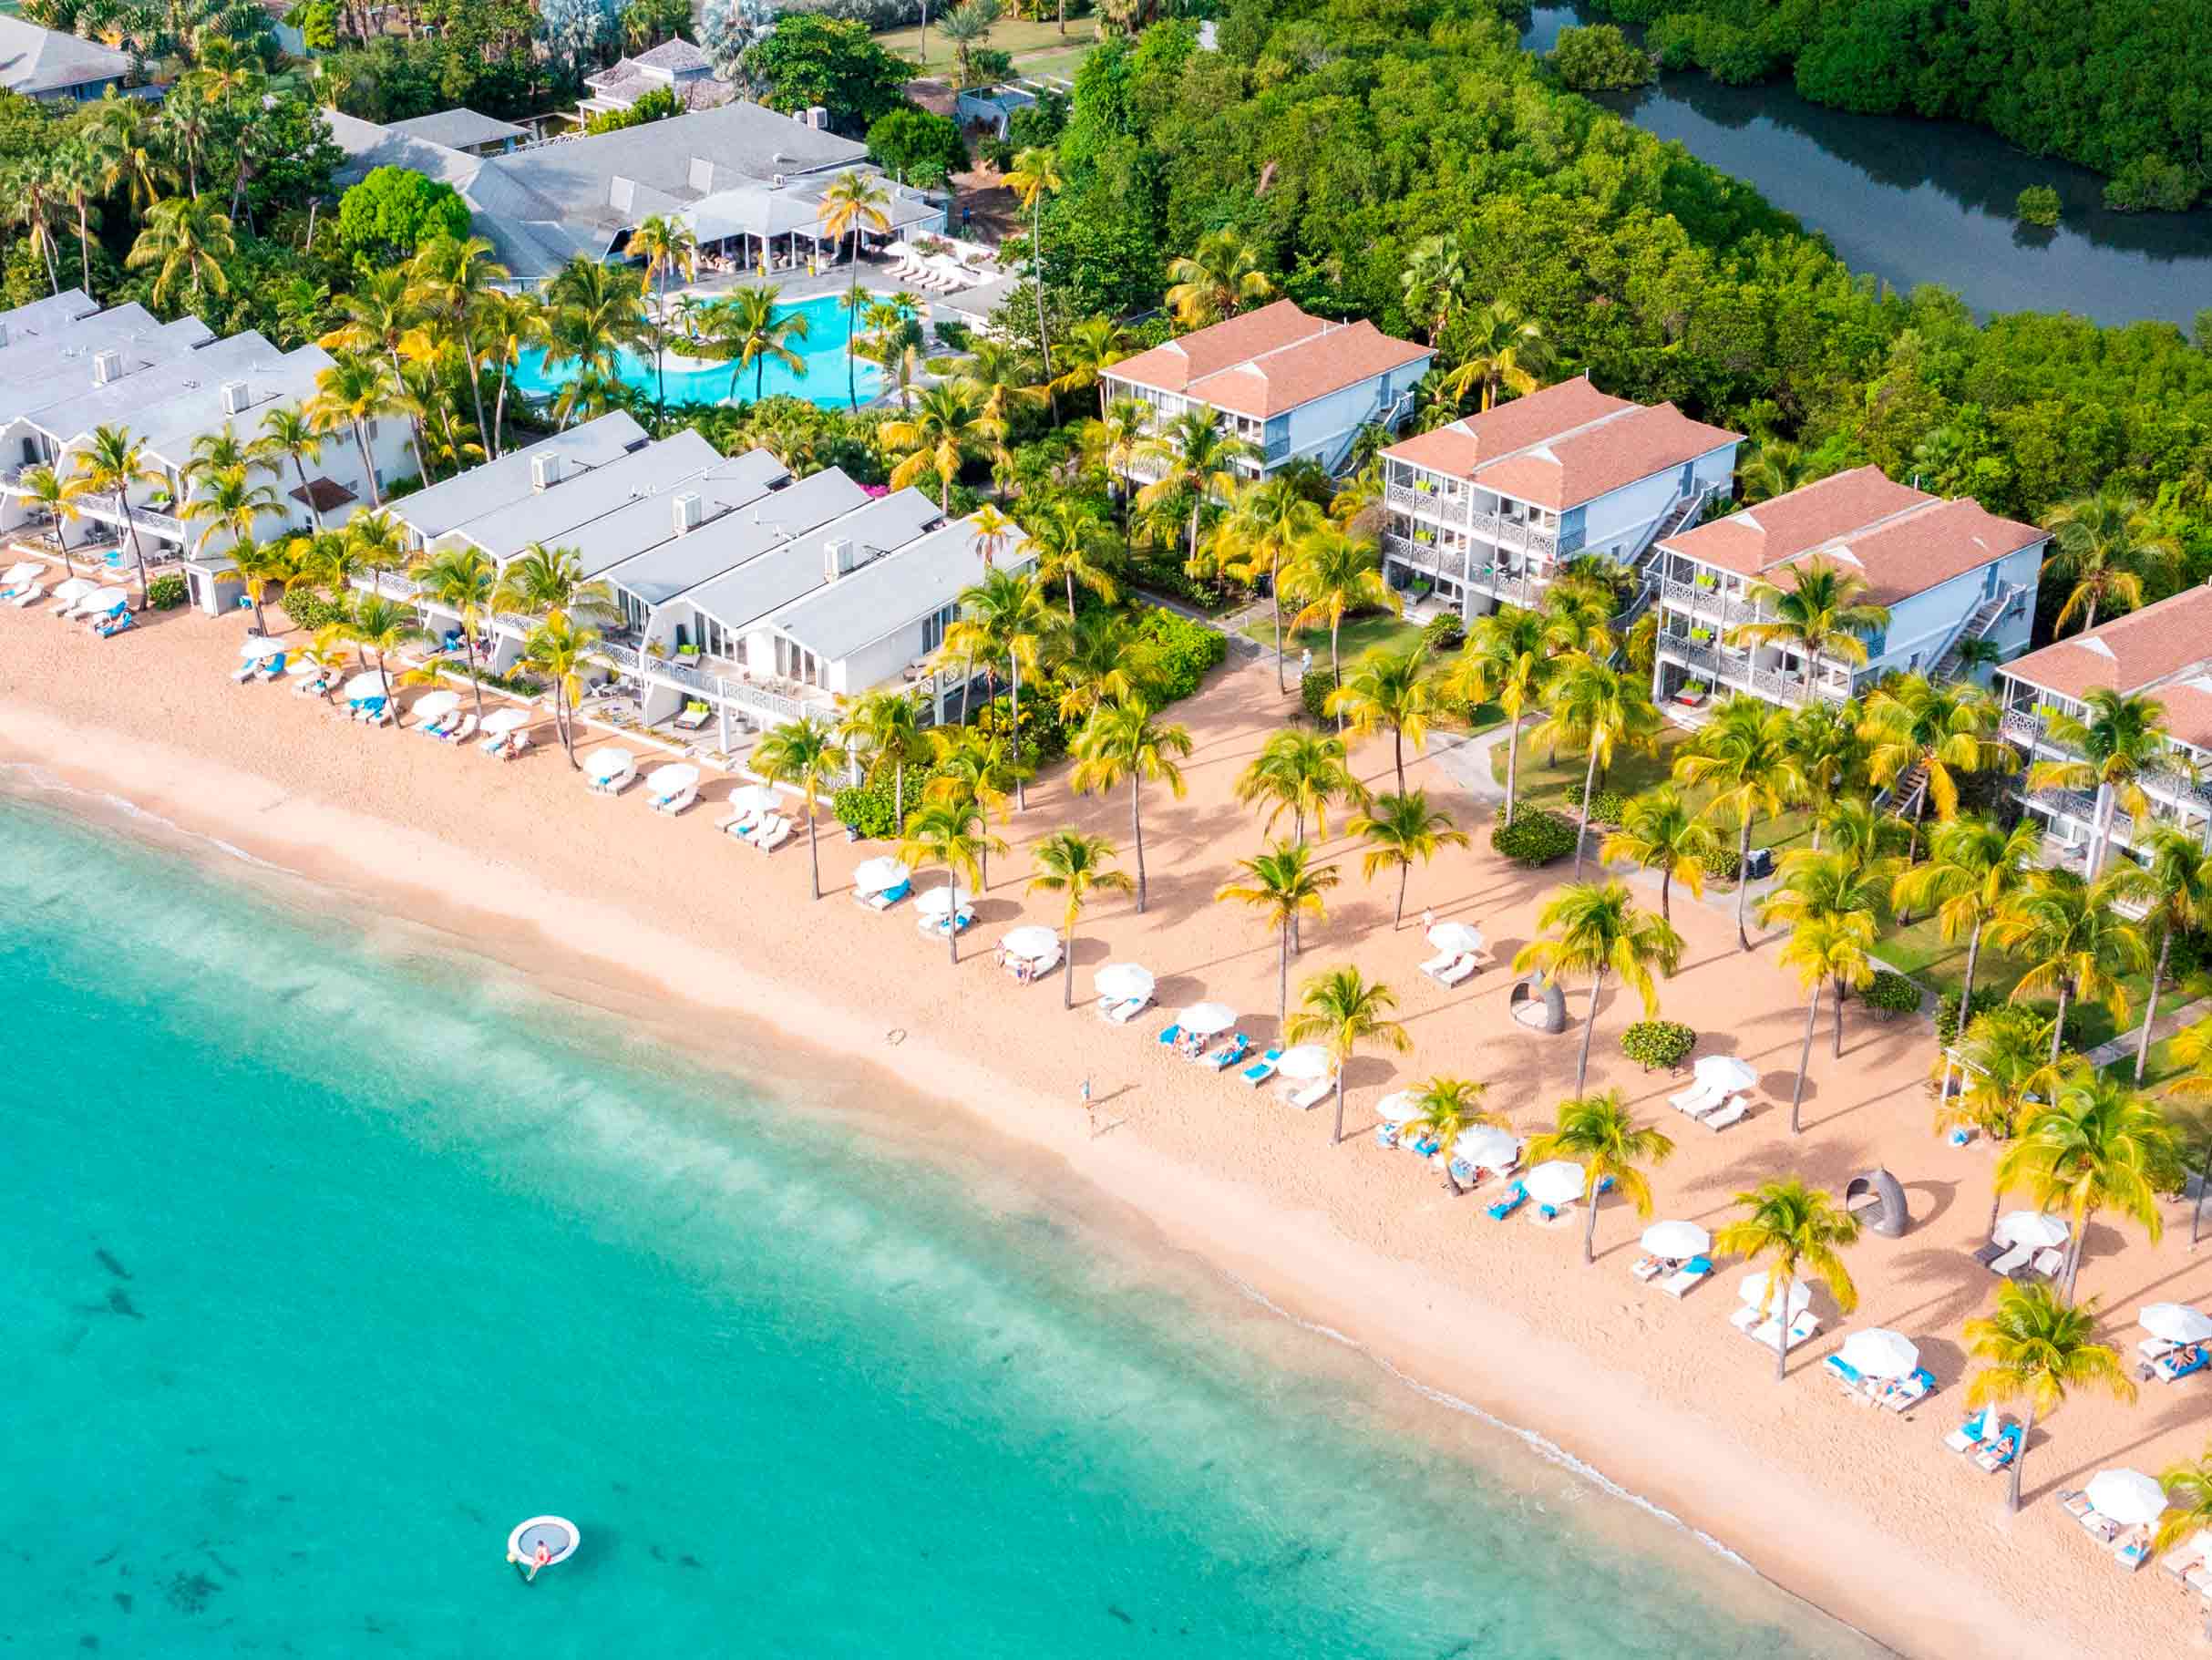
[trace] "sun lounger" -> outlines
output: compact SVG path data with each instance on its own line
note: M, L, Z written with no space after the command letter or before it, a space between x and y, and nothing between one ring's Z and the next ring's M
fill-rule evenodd
M2096 1513L2086 1494L2077 1490L2060 1490L2057 1494L2063 1510L2078 1521L2083 1521Z
M1480 1185L1485 1174L1480 1169L1455 1157L1447 1161L1447 1170L1450 1176L1463 1190L1470 1190Z
M27 608L44 596L46 591L45 583L33 582L9 595L9 603L16 608Z
M2015 1246L1989 1263L1990 1272L2001 1277L2009 1277L2012 1273L2030 1263L2035 1253L2035 1248L2023 1244Z
M1748 1336L1766 1317L1755 1305L1742 1304L1729 1315L1730 1324Z
M1431 1133L1422 1130L1410 1141L1401 1140L1401 1145L1424 1160L1433 1157L1441 1150L1441 1142Z
M1725 1092L1700 1083L1686 1090L1669 1097L1669 1103L1677 1109L1693 1117L1698 1117L1720 1106L1725 1098Z
M2152 1335L2142 1340L2136 1345L2139 1355L2146 1361L2155 1361L2174 1352L2179 1346L2168 1340Z
M250 659L241 663L230 676L235 684L245 685L254 678L260 669L262 659Z
M1279 1087L1278 1094L1286 1105L1300 1110L1309 1110L1328 1098L1334 1087L1334 1077L1325 1077L1302 1084L1288 1080Z
M887 911L910 896L912 892L911 879L903 879L893 887L861 898L860 902L869 909L879 912Z
M1971 1253L1972 1260L1979 1264L1994 1272L1996 1263L2004 1256L2009 1248L1999 1242L1991 1241Z
M2212 1366L2212 1350L2201 1344L2186 1350L2178 1350L2152 1361L2152 1369L2167 1384L2175 1383Z
M1709 1129L1717 1131L1737 1123L1748 1115L1750 1110L1747 1097L1738 1096L1719 1109L1699 1119Z
M711 706L703 702L693 701L687 704L684 709L674 718L672 725L685 730L696 730L705 726L712 717Z
M1400 1144L1400 1131L1396 1125L1385 1122L1376 1125L1373 1134L1374 1142L1380 1149L1395 1150Z
M476 717L472 714L464 714L458 725L443 736L443 741L457 745L468 741L476 731L478 724Z
M1157 1042L1163 1047L1172 1047L1182 1036L1182 1030L1178 1023L1172 1023L1158 1033Z
M1517 1181L1496 1201L1487 1208L1487 1214L1495 1221L1505 1221L1528 1201L1525 1185Z
M2030 1263L2032 1270L2048 1279L2056 1280L2063 1271L2065 1261L2065 1253L2058 1247L2049 1247L2036 1253Z
M518 729L509 735L506 748L493 751L503 760L511 760L520 758L530 745L531 740L529 732L524 729Z
M1690 1260L1673 1276L1658 1281L1659 1288L1672 1296L1680 1298L1713 1272L1710 1258L1702 1255Z
M96 636L106 639L129 631L136 625L136 618L126 609L122 609L96 624L92 630Z
M1477 960L1473 954L1462 954L1447 967L1434 976L1442 985L1447 987L1455 987L1476 973Z
M1821 1321L1807 1309L1800 1313L1787 1328L1785 1343L1784 1329L1777 1319L1770 1317L1751 1332L1751 1337L1767 1346L1794 1348L1811 1339L1819 1331Z
M1446 951L1419 964L1419 972L1430 977L1441 976L1458 959L1456 953Z
M2146 1531L2139 1527L2131 1531L2112 1547L2114 1556L2122 1567L2130 1572L2137 1571L2149 1557L2151 1541Z
M1198 1057L1199 1063L1219 1072L1241 1065L1250 1052L1250 1043L1245 1034L1238 1032L1229 1044L1207 1055Z
M1987 1473L1996 1473L2009 1467L2018 1453L2022 1437L2020 1425L2007 1421L1996 1436L1985 1438L1983 1444L1971 1454L1975 1465Z
M284 676L288 660L286 655L280 654L263 662L259 671L258 678L266 683L272 683Z
M1906 1378L1868 1383L1867 1392L1874 1403L1894 1412L1905 1413L1928 1397L1937 1387L1934 1376L1925 1368L1918 1368Z
M792 833L792 821L779 814L771 814L758 830L748 840L751 845L763 852L772 851L789 839Z
M1842 1358L1839 1354L1832 1354L1825 1357L1822 1364L1825 1369L1842 1382L1847 1390L1857 1392L1865 1381L1861 1374Z
M1274 1075L1281 1052L1278 1047L1264 1051L1260 1059L1241 1068L1239 1074L1255 1090Z
M1957 1453L1969 1453L1992 1441L2001 1431L2004 1420L2000 1419L1991 1408L1985 1408L1967 1418L1959 1428L1945 1438L1945 1447Z

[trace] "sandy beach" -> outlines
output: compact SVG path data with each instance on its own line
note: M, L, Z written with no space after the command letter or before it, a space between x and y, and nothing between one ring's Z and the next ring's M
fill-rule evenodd
M1600 1207L1596 1264L1579 1263L1580 1226L1494 1221L1413 1158L1372 1143L1374 1101L1437 1071L1487 1079L1490 1103L1532 1134L1572 1085L1576 1037L1535 1034L1507 1018L1508 963L1565 868L1524 873L1489 853L1475 805L1425 758L1410 769L1477 837L1414 877L1405 926L1393 929L1391 881L1365 886L1342 841L1328 848L1347 868L1326 922L1310 924L1293 977L1348 961L1397 990L1412 1053L1361 1056L1347 1071L1346 1142L1331 1147L1328 1106L1303 1114L1160 1049L1157 1012L1122 1028L1093 1019L1089 971L1127 958L1155 970L1165 1011L1206 996L1237 1007L1256 1043L1274 1037L1275 941L1254 918L1211 897L1262 834L1230 787L1282 712L1271 666L1232 663L1172 713L1194 736L1187 799L1147 789L1147 913L1116 897L1086 914L1076 943L1075 1008L1063 1013L1058 976L1022 986L992 964L990 944L1015 922L1058 923L1052 897L1024 895L1028 841L1070 824L1114 837L1129 864L1127 799L1070 799L1061 767L1032 786L955 968L904 908L879 916L850 902L849 871L883 848L823 835L823 900L809 903L804 836L766 857L715 832L725 780L674 821L647 811L638 787L612 800L589 796L542 718L518 764L354 724L288 687L231 684L244 623L172 612L106 643L36 610L0 609L0 762L28 763L359 897L365 927L381 912L436 923L498 959L718 1017L739 1016L943 1098L1107 1195L1301 1319L1343 1333L1413 1379L1542 1433L1620 1484L1725 1543L1770 1578L1908 1655L1960 1656L2043 1650L2135 1656L2197 1642L2197 1600L2155 1567L2129 1576L2061 1510L2053 1493L2114 1463L2151 1471L2202 1449L2207 1384L2146 1385L2136 1407L2083 1397L2037 1428L2021 1515L2003 1515L2001 1482L1943 1449L1963 1412L1959 1326L1995 1285L1966 1255L1987 1236L1989 1149L1950 1149L1929 1132L1928 1026L1849 1016L1840 1062L1816 1043L1800 1139L1786 1128L1804 1007L1767 948L1743 955L1725 911L1677 901L1684 966L1662 990L1662 1011L1700 1029L1700 1053L1737 1052L1763 1075L1757 1116L1713 1135L1665 1106L1684 1079L1625 1062L1616 1042L1634 1001L1608 996L1593 1052L1592 1088L1617 1086L1678 1143L1653 1180L1658 1214L1717 1224L1737 1190L1789 1172L1832 1189L1880 1163L1910 1194L1915 1225L1903 1240L1866 1239L1849 1253L1861 1306L1847 1319L1816 1295L1825 1328L1775 1386L1772 1355L1729 1326L1738 1273L1726 1268L1679 1303L1631 1277L1640 1224L1625 1203ZM2105 1222L2093 1227L2081 1287L2108 1311L2108 1338L2132 1355L2140 1303L2212 1301L2212 1253L2189 1253L2186 1208L2172 1207L2162 1245ZM1913 1336L1940 1390L1908 1417L1853 1406L1818 1369L1846 1331L1874 1324ZM1481 927L1497 964L1451 992L1419 975L1421 908ZM1389 773L1388 745L1359 752L1371 781ZM1098 1105L1094 1136L1076 1098L1087 1077Z

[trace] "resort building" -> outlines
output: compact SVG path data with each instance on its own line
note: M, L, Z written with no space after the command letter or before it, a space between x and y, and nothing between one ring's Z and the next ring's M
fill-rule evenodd
M1414 389L1434 359L1434 349L1387 336L1368 322L1337 323L1309 315L1287 299L1250 311L1138 354L1106 369L1101 377L1107 398L1133 397L1148 407L1154 429L1193 410L1209 414L1218 428L1251 445L1255 456L1235 465L1243 477L1264 477L1296 460L1312 460L1332 472L1343 470L1360 430L1374 424L1394 429L1410 412ZM1127 476L1147 482L1162 475L1157 463L1133 462Z
M716 77L706 53L692 43L676 36L636 56L622 57L611 67L585 77L586 94L578 106L576 117L581 124L596 115L626 111L649 92L664 92L675 97L686 111L711 108L728 103L740 96L735 83Z
M533 128L499 120L463 107L458 107L385 125L384 131L406 139L481 158L505 154L537 138Z
M406 130L327 111L334 140L347 155L333 177L342 186L356 182L379 165L408 169L449 184L469 206L474 232L489 239L518 286L542 285L573 258L622 261L634 227L655 215L679 219L692 230L705 261L775 270L838 257L840 249L820 229L821 196L839 174L857 170L877 180L885 189L887 228L862 233L872 243L943 230L944 205L891 182L866 161L866 146L831 133L819 110L787 116L739 99L637 127L481 154Z
M2079 758L2052 737L2050 722L2057 714L2083 718L2088 695L2098 689L2149 697L2161 706L2172 765L2138 776L2156 820L2212 839L2212 785L2195 780L2212 778L2212 586L2199 586L2018 657L1995 671L2002 714L2001 736L2022 751L2029 762ZM2068 854L2081 856L2094 838L2098 813L2112 806L2111 837L2114 848L2132 849L2144 829L2128 811L2087 790L2050 790L2030 794L2022 789L2018 799Z
M0 88L43 102L78 102L101 98L110 88L120 89L135 64L130 54L67 32L41 27L15 15L0 15Z
M1567 561L1599 554L1643 572L1660 538L1695 520L1708 503L1731 494L1739 435L1691 419L1670 403L1652 407L1606 395L1584 377L1565 381L1392 445L1383 450L1387 517L1384 542L1385 571L1394 587L1430 593L1467 619L1490 613L1501 603L1533 607Z
M1745 692L1777 704L1798 704L1810 695L1840 701L1893 672L1950 675L1969 639L1989 640L2001 655L2017 654L2029 641L2037 579L2049 535L2036 527L1999 518L1970 499L1944 499L1891 480L1877 468L1866 467L1833 476L1660 541L1661 573L1654 695L1693 711L1711 693ZM1888 609L1888 624L1864 640L1868 662L1858 667L1828 657L1816 667L1788 644L1732 644L1734 630L1774 614L1748 596L1756 583L1789 589L1794 570L1822 562L1862 578L1867 600Z

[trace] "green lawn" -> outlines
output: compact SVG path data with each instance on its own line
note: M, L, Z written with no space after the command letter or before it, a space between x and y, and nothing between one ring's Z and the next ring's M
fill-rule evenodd
M993 26L983 45L987 48L1013 53L1016 76L1051 72L1072 74L1073 67L1097 39L1096 19L1070 17L1064 36L1052 17L1032 22L1005 16ZM877 34L877 43L932 70L950 68L954 54L940 29L930 29L925 49L918 26ZM1024 53L1050 55L1026 59ZM1043 67L1047 62L1056 66L1052 71Z
M1521 737L1517 786L1518 801L1552 809L1573 817L1577 810L1567 799L1567 790L1584 782L1587 756L1563 753L1548 763L1541 748L1528 741L1534 721ZM1623 755L1599 785L1631 797L1669 780L1676 749L1690 735L1672 728L1662 734L1657 755ZM1810 815L1794 811L1775 819L1761 818L1754 826L1752 845L1775 849L1778 854L1810 840ZM1492 748L1492 769L1495 781L1503 786L1507 774L1507 747L1501 744ZM1692 788L1682 790L1683 800L1693 811L1702 809L1713 793L1709 789ZM1735 831L1722 830L1723 843L1732 851L1735 845Z
M1386 613L1347 619L1339 629L1338 650L1341 662L1347 667L1366 651L1379 644L1401 650L1417 641L1422 632L1420 625L1408 623ZM1312 649L1316 667L1329 663L1330 644L1327 629L1291 630L1287 625L1287 614L1283 648L1293 667L1302 650ZM1272 617L1263 613L1241 631L1271 653L1275 643Z

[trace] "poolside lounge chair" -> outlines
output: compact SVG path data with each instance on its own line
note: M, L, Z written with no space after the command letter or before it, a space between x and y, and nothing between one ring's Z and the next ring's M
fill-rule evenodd
M1244 1033L1237 1032L1229 1044L1203 1056L1195 1057L1198 1063L1219 1072L1242 1064L1250 1048L1250 1040Z
M34 581L11 593L6 596L9 603L17 608L27 608L44 596L46 591L45 583Z
M1902 1379L1870 1381L1866 1386L1867 1396L1875 1404L1898 1413L1905 1413L1936 1390L1937 1384L1933 1374L1922 1366Z
M792 822L781 814L771 813L756 831L747 839L751 845L764 852L772 851L789 839L792 833Z
M280 653L261 664L257 677L266 683L273 683L285 675L288 661L288 655Z
M893 887L868 895L855 894L855 901L864 908L879 912L887 911L911 895L912 889L911 877L902 880Z
M1491 1220L1503 1222L1527 1202L1528 1197L1524 1184L1517 1181L1496 1201L1487 1208Z
M1985 1407L1981 1411L1970 1416L1958 1428L1946 1437L1945 1445L1952 1451L1962 1454L1970 1452L1993 1438L1999 1433L2001 1422L1993 1407Z
M258 674L264 660L256 658L242 661L230 676L235 684L243 685L253 679Z
M1270 1048L1264 1052L1260 1059L1240 1069L1239 1076L1251 1087L1256 1089L1272 1077L1282 1052L1278 1048Z
M697 799L697 789L695 781L667 793L652 798L648 803L656 813L671 816L679 815Z
M2175 1383L2212 1366L2212 1348L2200 1343L2185 1350L2176 1350L2152 1361L2151 1367L2162 1380L2169 1384Z
M1843 1359L1840 1354L1829 1354L1822 1363L1824 1369L1840 1380L1847 1391L1857 1392L1866 1381L1858 1371Z
M136 625L135 616L126 608L118 607L117 611L95 623L91 631L98 637L107 639L129 631Z
M1737 1096L1724 1106L1698 1120L1710 1129L1717 1131L1739 1122L1750 1113L1748 1097Z
M2049 1247L2037 1253L2031 1261L2031 1269L2048 1279L2056 1280L2063 1272L2065 1258L2063 1251L2057 1247Z
M1681 1298L1713 1273L1713 1263L1708 1257L1701 1255L1691 1259L1673 1276L1657 1282L1660 1289L1673 1297Z
M1668 1097L1670 1106L1692 1117L1698 1117L1720 1106L1725 1098L1725 1090L1701 1082L1683 1091Z
M1328 1098L1335 1086L1335 1077L1330 1076L1300 1084L1286 1079L1278 1088L1278 1096L1286 1105L1300 1110L1309 1110Z
M2014 1246L1986 1263L1991 1273L2001 1277L2009 1277L2016 1270L2031 1262L2035 1253L2035 1248L2022 1244Z
M736 813L721 821L716 828L740 840L749 840L761 825L762 820L758 811L746 810Z
M1784 1329L1778 1320L1770 1316L1749 1333L1753 1339L1771 1348L1786 1346L1791 1349L1810 1340L1820 1330L1821 1321L1808 1309L1801 1312L1788 1325L1785 1341Z
M1102 1001L1098 1005L1099 1017L1104 1021L1117 1025L1127 1025L1153 1004L1153 998L1147 996L1113 1002Z

